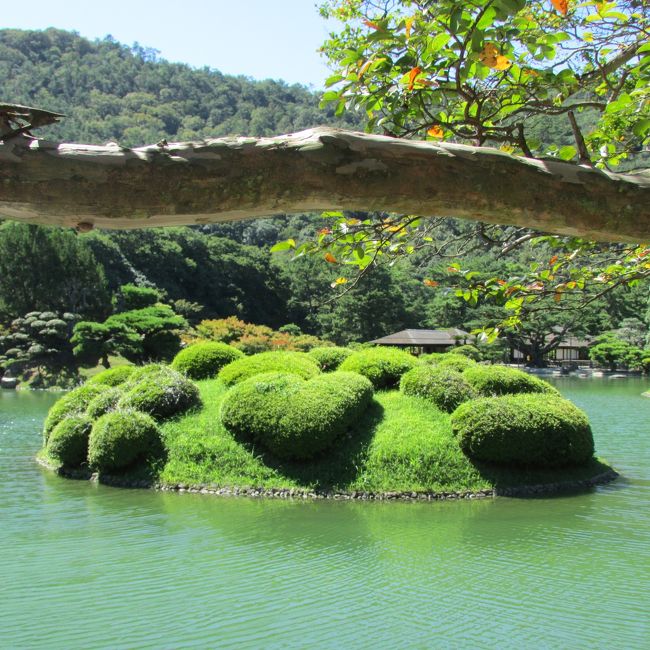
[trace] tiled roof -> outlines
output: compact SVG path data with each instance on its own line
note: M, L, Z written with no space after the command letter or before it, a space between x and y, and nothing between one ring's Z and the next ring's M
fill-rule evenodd
M379 345L431 346L453 345L460 342L473 340L474 337L467 332L456 328L450 328L443 330L407 329L381 338L370 342Z

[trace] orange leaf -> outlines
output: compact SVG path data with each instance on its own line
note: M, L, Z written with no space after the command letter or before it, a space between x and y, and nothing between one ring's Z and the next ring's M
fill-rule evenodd
M369 20L363 20L363 23L367 26L373 29L378 30L382 30L382 27L378 24Z
M325 254L324 259L329 263L333 263L331 264L337 263L337 261L333 254L328 252L328 253Z
M444 132L443 130L440 126L437 125L433 126L427 130L427 135L434 138L441 139L444 137Z
M332 233L332 231L331 229L326 227L319 230L318 233L320 235L327 235Z
M500 70L506 70L512 66L512 62L506 57L502 55L498 55L496 58L496 62L493 69Z
M416 78L422 71L422 69L418 67L415 67L410 70L408 78L409 81L408 88L409 91L413 90Z
M568 11L568 0L551 0L551 3L556 10L563 15L567 15Z
M410 17L405 20L405 32L407 41L410 37L411 30L415 19L415 17Z
M458 273L459 271L456 267L450 266L448 268L447 266L447 271L453 273Z
M495 68L497 64L497 58L500 54L498 48L492 43L489 42L485 44L483 49L479 55L480 62L487 66L491 68Z
M553 255L549 261L549 266L551 266L555 264L558 260L558 256L557 255Z
M436 281L428 279L425 279L423 282L424 285L431 287L435 287L439 285L440 284Z

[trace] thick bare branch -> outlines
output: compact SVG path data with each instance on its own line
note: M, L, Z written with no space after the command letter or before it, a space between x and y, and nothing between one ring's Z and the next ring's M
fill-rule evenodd
M130 228L207 223L288 213L325 210L379 210L425 216L449 216L528 227L543 231L609 241L640 241L650 239L650 176L646 173L620 175L558 161L540 161L509 155L495 149L414 141L321 128L270 138L228 138L189 143L164 143L130 150L114 144L99 146L55 143L19 136L0 143L0 216L33 223L102 228Z

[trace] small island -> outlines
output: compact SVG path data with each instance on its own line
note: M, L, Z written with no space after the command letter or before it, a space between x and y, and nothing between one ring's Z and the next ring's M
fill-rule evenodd
M357 350L335 347L315 348L308 353L280 351L245 355L225 343L203 342L188 346L168 365L123 366L101 372L57 401L46 418L40 461L68 477L98 479L106 484L222 494L311 498L412 499L471 498L499 495L530 496L534 494L583 489L616 478L615 470L594 456L593 436L586 415L547 382L507 366L485 366L472 359L472 345L447 353L416 356L400 350L379 347Z

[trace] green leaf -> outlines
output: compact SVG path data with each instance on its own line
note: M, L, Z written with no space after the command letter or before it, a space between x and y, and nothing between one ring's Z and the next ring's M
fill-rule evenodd
M570 160L575 157L577 153L577 149L574 146L568 145L561 148L558 153L559 158L566 161Z
M296 247L295 239L288 239L288 240L276 243L275 245L270 248L271 252L279 252L297 248Z
M645 118L636 122L632 127L632 131L637 137L641 138L645 138L650 132L650 118Z

